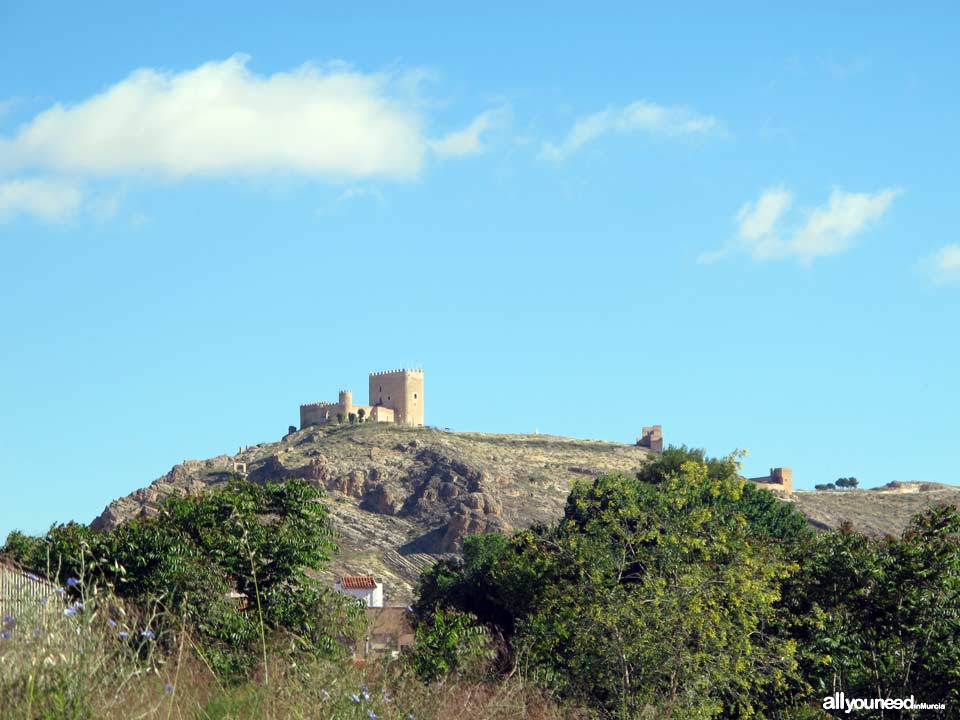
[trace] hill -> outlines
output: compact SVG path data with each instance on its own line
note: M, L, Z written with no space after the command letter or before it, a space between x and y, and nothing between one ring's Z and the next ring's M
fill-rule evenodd
M872 536L896 535L900 533L912 517L933 505L950 504L960 504L960 487L936 483L922 482L895 482L883 487L864 490L851 490L823 492L801 491L793 493L793 500L812 525L822 529L839 527L841 523L848 522L858 531Z
M439 557L459 551L464 535L497 530L506 532L540 522L551 522L561 515L568 492L574 481L612 472L633 473L656 456L650 450L632 445L543 435L509 435L453 432L388 424L367 423L359 426L317 426L293 433L276 442L247 447L237 454L183 462L147 487L112 502L91 526L109 529L141 513L152 513L163 498L173 492L195 492L227 481L239 463L245 464L248 479L258 482L299 476L327 490L330 515L340 535L341 550L327 574L372 573L382 577L389 602L408 603L421 570ZM797 492L791 499L816 527L836 527L846 519L856 528L872 534L898 533L924 505L949 501L960 502L960 488L926 484L883 490L831 492Z
M558 518L574 480L615 472L633 473L654 456L649 449L615 443L540 435L509 435L462 433L368 422L358 426L315 426L286 436L279 442L249 446L236 455L181 463L147 487L112 502L92 524L93 528L111 528L141 513L152 513L163 498L173 492L195 492L224 482L235 473L235 463L246 463L248 479L259 482L292 477L305 478L327 490L330 515L339 533L341 550L331 567L330 574L371 572L384 577L386 597L392 602L408 602L421 570L437 558L459 550L464 535L495 530L506 531Z

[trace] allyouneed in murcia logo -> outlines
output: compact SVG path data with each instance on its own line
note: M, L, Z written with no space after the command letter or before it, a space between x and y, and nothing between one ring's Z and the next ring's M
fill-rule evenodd
M897 709L912 710L945 710L945 703L934 703L916 702L913 695L906 698L847 698L843 692L838 692L833 695L824 698L822 706L824 710L842 711L847 714L855 710L893 710Z

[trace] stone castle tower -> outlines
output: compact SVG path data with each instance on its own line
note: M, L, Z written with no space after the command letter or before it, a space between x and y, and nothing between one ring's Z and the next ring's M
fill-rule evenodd
M423 397L424 375L422 370L405 370L404 369L369 374L369 401L372 406L391 408L394 412L394 422L416 426L424 426L424 412Z
M354 405L351 390L340 390L337 403L319 402L300 405L300 428L335 420L339 414L346 418L351 414L362 415L365 420L377 422L393 422L414 426L424 426L424 401L423 397L424 375L422 370L397 369L389 371L369 373L369 405Z

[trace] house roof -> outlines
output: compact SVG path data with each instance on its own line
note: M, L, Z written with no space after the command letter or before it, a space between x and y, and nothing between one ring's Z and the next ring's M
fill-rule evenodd
M357 576L344 576L340 578L340 584L342 589L361 590L371 590L376 588L377 584L374 576L370 575L359 575Z

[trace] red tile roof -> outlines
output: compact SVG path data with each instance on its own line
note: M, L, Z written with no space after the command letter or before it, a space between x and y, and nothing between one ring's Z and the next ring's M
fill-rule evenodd
M365 575L361 576L345 576L340 579L341 588L355 590L367 589L371 590L376 588L376 581L373 575Z

